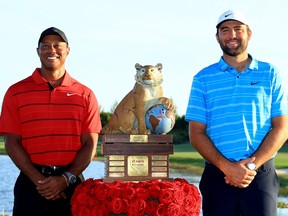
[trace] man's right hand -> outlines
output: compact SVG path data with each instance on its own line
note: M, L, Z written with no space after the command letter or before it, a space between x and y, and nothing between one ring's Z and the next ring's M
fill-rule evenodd
M249 162L253 162L255 160L254 156L253 158L248 158L244 160L238 162L232 163L231 161L228 166L226 165L224 173L226 175L224 178L226 183L230 185L235 187L244 188L248 187L255 177L257 173L257 172L253 170L249 170L247 167L247 165Z

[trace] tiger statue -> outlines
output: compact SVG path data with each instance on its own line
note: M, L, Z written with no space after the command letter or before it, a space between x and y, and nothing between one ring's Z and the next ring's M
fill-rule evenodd
M147 129L145 119L145 115L148 109L152 106L157 104L161 104L165 106L168 110L174 110L174 105L171 99L163 97L163 90L161 85L163 81L162 68L162 64L158 63L156 66L148 65L143 66L138 63L135 64L136 72L135 78L136 82L133 88L122 100L117 106L110 119L106 125L102 129L100 133L103 134L151 134L151 130Z

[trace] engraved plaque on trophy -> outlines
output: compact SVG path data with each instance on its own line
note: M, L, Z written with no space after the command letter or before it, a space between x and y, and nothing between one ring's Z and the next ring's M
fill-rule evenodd
M103 143L102 146L102 152L105 156L105 176L104 181L113 181L117 180L130 181L142 181L155 179L172 180L169 176L169 155L174 153L173 142L173 135L135 135L107 134L102 136Z
M144 155L141 156L137 155L139 156L128 156L127 159L127 175L130 176L148 176L148 172L149 168L148 163L148 156L144 156Z

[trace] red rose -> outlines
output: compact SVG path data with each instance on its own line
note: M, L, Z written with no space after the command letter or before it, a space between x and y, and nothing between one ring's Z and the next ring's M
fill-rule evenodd
M184 215L183 213L184 211L181 205L174 203L170 203L167 209L167 215L172 216L180 216Z
M136 189L137 194L137 198L140 199L147 200L151 195L150 196L150 192L149 188L145 188L141 187Z
M115 214L119 214L124 213L124 207L122 199L118 198L114 198L112 199L111 208L113 213Z
M144 214L145 209L146 205L146 202L144 200L140 199L138 200L136 200L129 203L128 214L126 215L131 216L143 216Z
M72 210L72 212L76 215L78 215L79 212L82 212L83 208L85 211L87 204L88 206L90 202L91 204L91 196L90 198L89 193L78 193L74 194L71 200Z
M174 193L174 197L175 203L179 204L180 205L184 204L183 203L184 195L182 189L183 188L179 188L179 190L175 190Z
M136 193L135 189L131 187L125 187L124 189L123 187L122 194L123 198L129 200L131 200L135 198L137 194Z
M188 216L199 216L201 207L201 196L197 187L192 184L190 184L184 179L176 179L172 182L159 180L154 180L136 183L134 182L130 182L116 181L112 183L106 182L99 180L88 179L77 187L71 200L72 212L73 216L108 216L111 214L126 214L129 216L141 216L145 215L154 216L179 216L183 215Z
M161 190L159 185L157 184L151 183L150 190L151 198L155 198L153 199L159 198L159 195Z
M121 197L121 189L116 186L109 184L111 183L106 183L107 192L106 199L109 198L111 201L113 197Z
M165 205L163 204L159 204L156 212L156 216L167 216L167 209Z
M150 216L156 215L156 212L158 208L159 203L154 200L150 200L146 201L145 215L146 214Z
M159 181L159 185L161 189L169 189L173 188L173 183L168 181Z
M122 188L127 187L127 186L129 183L130 182L122 181L115 181L109 184L112 186L114 186L118 188Z
M196 216L200 215L201 203L201 198L200 193L198 196L198 191L197 193L186 196L185 197L183 201L183 206L189 214L186 214L191 216L198 215Z
M188 181L182 178L175 178L174 181L174 183L178 182L183 185L184 184L190 184L187 182Z
M96 199L101 200L102 200L102 201L106 199L107 195L107 189L105 183L101 182L96 182L98 183L94 182L97 184L95 184L92 192Z
M73 216L79 216L88 215L92 215L90 209L84 208L80 208L75 212L76 211L72 211Z
M173 202L174 199L173 192L171 189L164 189L160 191L160 195L159 198L160 202L164 204L168 204L172 202Z
M107 208L104 207L106 206L96 206L98 207L94 207L89 215L90 216L109 216L109 212L108 212ZM84 216L83 214L82 216Z

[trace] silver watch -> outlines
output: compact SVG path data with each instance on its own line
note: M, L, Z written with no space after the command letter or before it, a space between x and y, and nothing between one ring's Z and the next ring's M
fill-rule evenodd
M248 164L246 165L249 170L254 170L252 171L256 170L256 165L252 162L248 162L250 163L246 163Z
M64 172L64 173L68 178L68 183L70 184L74 184L76 181L76 175L75 177L72 173L68 172Z

